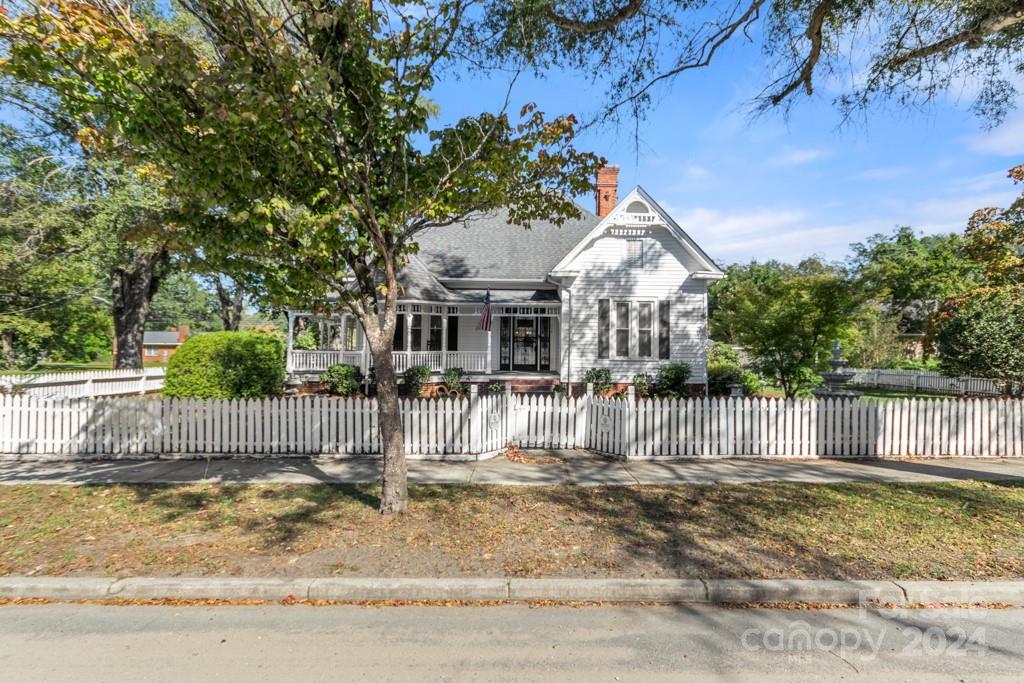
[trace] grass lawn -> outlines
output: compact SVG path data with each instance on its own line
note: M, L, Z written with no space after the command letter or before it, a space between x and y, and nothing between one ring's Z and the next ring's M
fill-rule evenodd
M412 486L409 514L387 519L375 512L377 487L352 485L36 486L0 486L0 574L80 575L421 576L488 576L771 577L980 579L1024 577L1024 484L967 482L934 484L784 484L601 488L555 487Z

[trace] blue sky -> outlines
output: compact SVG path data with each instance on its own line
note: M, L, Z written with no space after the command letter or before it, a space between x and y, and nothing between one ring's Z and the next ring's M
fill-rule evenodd
M862 121L840 128L840 114L832 107L830 82L821 83L815 99L802 98L787 119L774 111L751 121L748 104L764 82L759 51L750 46L733 48L707 70L689 72L658 93L656 105L640 125L640 147L636 147L633 126L586 131L577 146L595 151L621 167L620 195L637 184L643 185L720 264L773 258L793 262L813 254L836 260L846 257L849 244L905 224L922 233L962 231L971 212L983 206L1005 206L1016 193L1005 171L1024 160L1024 111L1014 111L1003 125L989 132L969 110L972 99L969 84L920 113L891 108L870 110ZM556 73L543 80L521 76L513 90L510 112L531 100L549 115L571 112L584 115L596 111L604 90L570 74ZM442 81L432 94L445 121L499 107L509 86L507 77L467 77ZM590 197L580 202L592 209Z

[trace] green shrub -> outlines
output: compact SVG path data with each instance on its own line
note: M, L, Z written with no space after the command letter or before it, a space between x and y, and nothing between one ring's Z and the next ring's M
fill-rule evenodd
M731 392L731 385L737 383L742 385L744 395L749 396L761 393L763 386L761 380L755 373L745 370L741 366L726 363L708 364L707 373L708 381L707 386L708 396L729 396Z
M937 357L927 358L895 358L887 359L885 362L879 363L878 367L886 369L929 371L941 371L941 362Z
M497 394L503 391L502 385L496 382L490 384L487 388L489 392L493 394Z
M280 338L267 334L255 332L216 332L196 335L185 341L169 359L165 379L163 394L170 397L227 399L238 398L259 398L275 396L281 393L285 374L284 345Z
M553 392L559 394L565 394L568 388L567 385L560 383L553 385Z
M319 345L317 338L317 336L312 329L307 328L296 335L293 340L293 348L296 350L316 350Z
M648 398L653 395L655 386L655 380L650 374L644 373L640 373L633 376L632 381L637 398Z
M595 393L602 394L608 391L612 386L610 370L605 368L592 368L585 373L584 380L587 383L592 383Z
M335 364L330 366L321 374L320 379L330 394L341 396L351 396L357 393L363 380L363 375L359 368L350 364Z
M460 368L448 368L443 371L442 380L445 386L450 392L464 393L465 388L461 381L464 371Z
M419 365L409 367L403 374L405 390L408 397L418 397L424 384L428 381L431 373L430 368L426 366Z
M709 365L718 364L725 364L737 366L741 366L739 355L732 347L722 342L714 342L708 352L707 361Z
M685 398L691 395L689 383L691 372L690 366L685 363L668 363L660 366L656 381L656 391L659 396L674 398Z

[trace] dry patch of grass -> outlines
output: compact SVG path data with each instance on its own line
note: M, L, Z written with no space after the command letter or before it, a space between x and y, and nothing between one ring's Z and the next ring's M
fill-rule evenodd
M419 576L540 576L898 578L965 579L1020 578L1024 573L1024 484L1005 482L959 482L936 484L784 484L642 487L559 487L411 486L410 513L389 519L376 513L376 487L368 485L207 485L185 486L125 485L72 487L0 486L0 574L80 575Z

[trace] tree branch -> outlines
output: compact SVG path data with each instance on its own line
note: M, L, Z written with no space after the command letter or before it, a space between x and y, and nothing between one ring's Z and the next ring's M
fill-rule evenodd
M644 0L631 0L605 17L588 20L578 20L558 14L551 6L546 10L545 17L560 29L582 34L592 34L613 29L620 24L638 14L644 4Z
M963 43L969 49L976 49L982 46L986 37L1003 31L1024 21L1024 2L1018 2L1015 6L1004 12L989 16L972 26L952 34L938 41L915 48L895 57L887 62L888 69L897 69L913 61L918 61L945 52Z

